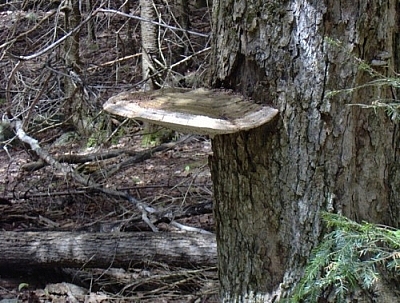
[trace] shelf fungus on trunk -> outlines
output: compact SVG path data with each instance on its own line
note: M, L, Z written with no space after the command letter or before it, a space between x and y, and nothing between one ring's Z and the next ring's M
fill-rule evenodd
M254 103L242 96L227 90L207 89L202 88L193 90L183 89L169 88L154 91L142 92L134 91L121 93L110 98L103 106L106 111L113 114L144 121L170 128L184 133L205 134L212 136L220 134L234 133L239 131L252 129L271 121L279 111L271 107L263 106Z

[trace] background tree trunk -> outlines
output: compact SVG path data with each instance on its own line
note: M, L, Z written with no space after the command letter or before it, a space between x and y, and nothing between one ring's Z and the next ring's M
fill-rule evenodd
M85 101L85 91L84 84L81 77L82 71L82 63L80 57L80 31L77 31L65 40L64 51L65 64L68 71L69 76L65 77L64 84L66 103L65 109L66 116L72 126L73 124L78 133L86 136L91 134L90 123L90 111L88 101L88 96ZM79 0L66 1L66 5L62 8L65 13L64 28L66 32L68 32L79 26L82 19L80 9Z
M152 56L155 56L158 50L157 47L157 26L149 22L141 21L141 30L142 52L142 77L145 82L146 90L151 90L155 89L153 79L148 79L155 73L155 68L153 63ZM145 19L153 21L156 19L156 15L153 1L149 0L141 0L140 5L141 17Z
M88 21L87 26L87 38L88 42L93 43L93 45L96 41L96 25L94 20L92 19ZM92 0L86 0L86 4L85 8L87 13L89 14L92 12L93 8L94 1Z
M156 25L149 22L141 21L141 31L142 53L142 66L143 90L147 91L160 88L157 81L160 78L155 74L157 70L156 69L153 58L156 58L158 51L158 46L157 39L158 29ZM156 13L153 0L140 0L141 17L148 20L154 21L156 18ZM142 141L142 145L146 146L150 145L156 141L156 137L157 127L149 123L145 122L144 125L144 135Z
M93 267L106 268L110 266L117 267L126 267L151 260L177 266L212 266L216 265L216 244L214 235L203 235L143 232L133 233L80 233L58 232L2 232L0 246L0 267L11 266L17 268L22 268L33 265L46 266L73 267Z
M190 14L189 1L187 0L175 0L174 5L175 3L175 7L174 14L178 22L178 26L185 30L190 30L190 17L189 19ZM177 61L181 60L189 55L190 47L190 34L187 32L181 32L177 33L181 38L182 43L180 44L178 49L176 58L172 58ZM187 63L183 63L176 67L176 69L179 73L184 74L187 70Z
M356 65L354 55L369 63L384 51L398 55L398 26L399 10L397 1L363 1L355 5L353 1L283 1L263 2L256 0L239 1L227 0L215 0L213 8L213 86L231 88L251 97L258 102L271 105L280 110L280 115L273 125L237 134L218 136L213 140L213 156L210 160L214 185L221 294L224 302L273 302L279 298L287 297L300 277L311 250L320 241L323 231L319 213L328 210L343 214L352 219L386 224L399 227L399 187L400 173L397 159L399 136L394 125L382 110L376 112L347 104L370 103L378 98L392 98L391 91L370 87L328 98L326 92L357 86L371 80L370 76ZM391 68L380 68L380 72L398 71L399 60L393 56L388 62ZM341 42L340 46L328 43L326 38Z
M80 33L79 31L69 36L65 41L64 47L65 57L65 63L66 67L79 74L81 70L80 49L79 51L80 43ZM66 2L66 5L62 8L65 14L64 25L64 30L67 32L71 31L80 24L81 20L81 15L79 7L79 0L71 0ZM71 98L74 93L76 86L73 82L70 77L65 77L65 92L67 98ZM71 104L71 108L75 109L75 104Z

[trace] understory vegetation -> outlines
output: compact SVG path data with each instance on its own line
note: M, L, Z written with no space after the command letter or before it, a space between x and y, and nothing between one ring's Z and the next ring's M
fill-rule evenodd
M316 247L306 268L304 276L299 284L291 302L317 302L321 298L325 297L331 302L347 302L357 291L370 292L376 292L383 291L382 286L399 277L400 261L400 230L368 223L358 223L336 214L324 212L323 217L331 232L327 233L320 244Z

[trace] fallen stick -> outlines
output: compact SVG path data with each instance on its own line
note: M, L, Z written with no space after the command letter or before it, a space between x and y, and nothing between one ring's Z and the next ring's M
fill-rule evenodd
M126 267L151 261L162 262L170 265L186 267L191 266L215 266L217 262L216 240L214 235L195 234L139 232L127 233L116 232L112 233L46 232L0 232L0 267L24 268L28 266L55 267L98 267L102 268L113 267Z
M77 182L85 186L90 190L98 191L113 196L123 198L135 205L142 215L142 220L150 227L153 232L158 232L158 229L153 222L160 222L160 217L156 215L162 213L162 212L133 197L128 193L113 189L103 187L99 184L91 180L90 177L84 177L75 171L72 167L67 164L62 164L56 160L45 150L41 148L37 140L27 135L23 129L23 124L21 120L17 119L13 123L15 126L15 130L18 138L23 142L29 144L32 150L44 161L67 176L69 175ZM177 224L173 219L168 223L173 223L175 226L188 231L194 231L205 234L211 234L210 232L195 228L195 229L183 226L182 224ZM188 136L179 141L182 142L188 138ZM148 219L150 214L153 220Z
M154 233L155 232L159 231L149 219L147 214L151 213L155 213L155 209L136 199L128 193L115 190L107 188L103 188L101 185L91 181L89 177L84 177L75 171L72 167L68 165L64 165L57 161L45 150L41 148L37 140L27 135L23 129L23 124L21 120L17 119L13 121L17 137L23 142L29 144L32 150L44 161L56 169L62 172L66 176L70 176L77 182L88 187L92 190L94 190L108 194L114 196L123 198L134 204L142 213L142 220L147 223Z

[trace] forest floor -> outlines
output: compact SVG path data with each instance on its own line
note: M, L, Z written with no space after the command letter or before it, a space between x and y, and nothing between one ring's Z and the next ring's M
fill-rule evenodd
M150 231L147 225L128 221L139 211L128 202L102 194L91 194L49 166L33 172L28 172L21 169L24 164L32 162L31 156L21 148L9 149L10 159L5 151L0 151L0 185L2 196L0 229L4 231L50 231L54 230L90 232L100 232L92 229L118 221L125 221L125 226L121 232ZM141 268L118 269L118 275L111 269L56 269L48 270L31 268L26 271L0 272L0 297L4 299L19 298L21 302L36 302L27 300L33 297L42 302L61 302L65 296L62 292L50 294L45 290L51 285L67 282L92 289L89 293L90 302L106 302L112 298L120 302L129 302L137 300L144 302L194 302L201 297L201 302L216 302L217 284L216 269L198 270L196 275L191 274L193 280L186 282L191 269L175 268L156 262ZM181 208L206 202L212 201L212 189L207 159L211 151L210 140L199 137L193 137L169 150L154 154L151 158L118 171L113 177L104 179L102 183L105 187L126 191L136 198L156 208L166 210L174 206ZM212 213L176 220L186 226L195 227L212 232L214 229ZM138 151L145 149L140 145L141 135L132 139L124 138L117 144L107 149L134 149ZM72 141L66 150L72 154L83 154L99 152L102 148L88 149ZM139 273L145 275L134 282L123 283L120 278ZM177 228L162 223L157 226L162 232L180 232ZM49 148L52 155L59 153L61 148ZM26 283L27 287L19 291L18 287ZM175 281L177 271L182 281ZM150 284L153 291L147 290Z
M207 157L212 154L210 141L207 137L193 136L180 141L184 134L177 134L163 151L151 152L149 146L143 146L143 129L141 124L135 121L126 121L118 117L108 117L109 124L121 131L102 142L104 130L99 130L99 136L81 137L60 125L42 132L26 132L39 141L40 147L57 160L67 155L92 156L91 160L80 163L62 164L105 188L119 190L158 210L181 209L191 205L203 205L212 203L212 186ZM4 149L0 149L0 231L31 231L102 232L105 226L113 226L115 222L123 222L118 232L152 231L148 225L137 218L141 215L137 208L126 200L90 189L54 167L45 165L32 169L32 163L38 163L38 157L27 145L15 140ZM32 268L0 269L0 303L21 302L217 302L218 281L216 267L180 268L155 261L127 268ZM81 47L82 60L85 64L85 84L96 90L98 97L95 101L100 115L107 115L101 112L101 104L118 92L134 88L141 76L139 65L140 47L135 47L129 51L119 44L131 40L121 35L125 20L117 15L112 17L98 14L98 28L96 45L89 44L82 36ZM46 58L26 62L16 73L15 81L9 81L16 61L7 57L3 47L0 62L3 72L0 76L0 111L3 116L11 107L13 112L29 110L36 116L30 102L24 103L29 94L41 96L40 100L56 100L55 95L62 94L62 88L53 86L53 91L40 92L42 67ZM43 17L35 19L35 15L42 16L43 12L35 11L14 13L1 5L0 41L9 53L20 55L31 53L31 48L41 49L42 38L50 31L48 25L36 23ZM211 208L200 214L175 220L183 225L214 233L214 225ZM192 29L206 33L210 31L208 9L195 9L191 18ZM188 61L185 68L188 74L193 72L204 73L207 60L205 53ZM61 82L66 72L58 60L51 65L49 60L48 71ZM207 39L193 37L191 43L194 53L206 47ZM166 222L158 223L157 228L162 232L184 232ZM133 40L138 39L139 21L134 22ZM117 56L132 56L130 61L114 61ZM103 155L113 151L118 155L107 159ZM5 93L10 84L14 85L9 96ZM27 33L30 39L21 39L22 33ZM130 12L137 15L138 9L133 7ZM62 106L57 101L51 106ZM50 101L43 101L43 106L48 105ZM63 71L57 75L55 69ZM34 31L28 30L35 24ZM112 36L118 32L118 39Z

